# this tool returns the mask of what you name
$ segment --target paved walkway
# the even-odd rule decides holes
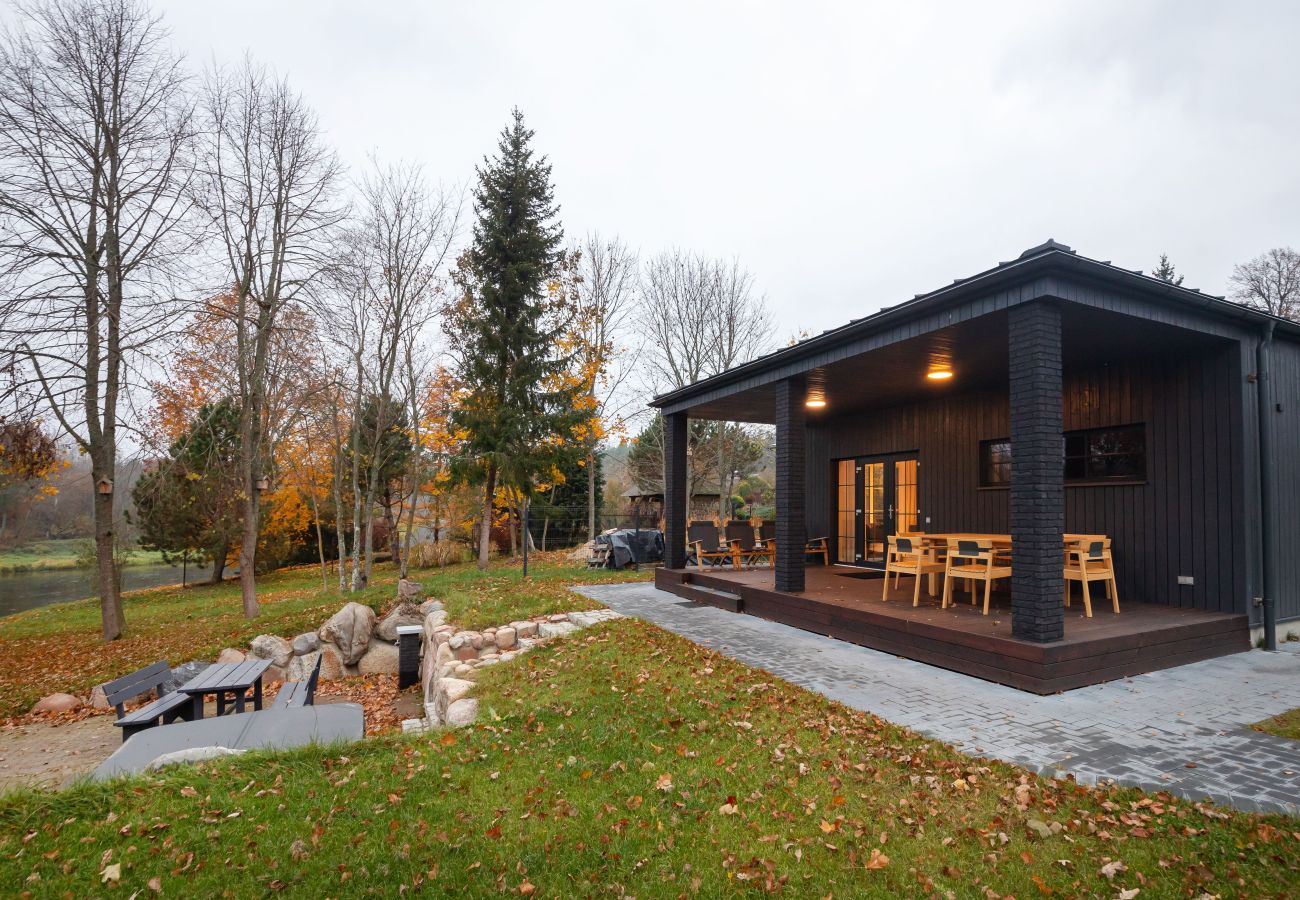
[[[1300,705],[1300,645],[1288,644],[1277,654],[1253,651],[1045,697],[1039,696],[753,617],[726,612],[637,583],[574,588],[619,612],[635,616],[835,700],[951,744],[966,753],[1005,760],[1048,775],[1073,774],[1081,784],[1108,781],[1229,805],[1248,811],[1300,813],[1300,742],[1273,737],[1242,727]]]

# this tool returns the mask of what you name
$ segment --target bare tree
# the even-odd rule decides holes
[[[234,292],[233,312],[237,345],[236,364],[241,412],[241,480],[245,510],[240,552],[240,579],[244,614],[251,618],[259,613],[256,591],[256,553],[260,527],[259,487],[266,475],[266,399],[274,330],[284,308],[306,294],[324,264],[325,237],[341,221],[342,209],[333,201],[341,170],[333,153],[324,145],[316,115],[286,82],[246,60],[239,68],[211,73],[207,81],[204,99],[206,142],[201,161],[196,198],[216,231],[220,255],[221,281]]]
[[[168,330],[176,309],[166,282],[183,234],[177,225],[185,219],[192,115],[181,61],[166,45],[167,35],[158,18],[134,0],[51,0],[18,6],[18,28],[0,41],[0,280],[0,341],[22,384],[30,386],[91,463],[92,479],[105,486],[94,497],[95,547],[104,640],[119,638],[124,624],[114,561],[113,480],[117,471],[118,431],[133,376],[153,343]]]
[[[669,251],[652,258],[644,270],[642,284],[645,300],[639,321],[648,341],[643,368],[655,378],[654,393],[691,384],[759,356],[771,346],[772,321],[763,298],[753,293],[753,276],[736,260],[717,260],[679,251]],[[719,517],[727,515],[727,493],[733,479],[732,448],[741,445],[733,431],[745,427],[721,422],[713,435],[719,491]]]
[[[1235,265],[1230,281],[1232,288],[1232,299],[1248,307],[1280,317],[1300,321],[1300,254],[1288,247],[1272,249],[1244,264]]]
[[[594,432],[589,436],[586,466],[587,473],[588,539],[594,540],[597,529],[597,483],[596,464],[601,442],[609,431],[620,430],[642,398],[626,389],[640,349],[627,343],[638,294],[639,258],[619,237],[604,238],[597,233],[589,233],[576,252],[575,328],[580,336],[578,362],[588,380],[593,414],[605,426],[606,434]]]

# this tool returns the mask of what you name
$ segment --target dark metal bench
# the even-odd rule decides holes
[[[283,682],[271,709],[282,709],[312,706],[321,666],[322,655],[318,655],[311,673],[306,681]]]
[[[192,704],[189,696],[181,692],[163,693],[164,685],[171,679],[171,671],[167,660],[160,660],[152,665],[107,683],[103,687],[108,703],[116,708],[118,719],[114,724],[121,729],[124,742],[138,732],[179,719],[192,719]],[[148,692],[156,692],[157,699],[134,711],[126,714],[125,703]]]

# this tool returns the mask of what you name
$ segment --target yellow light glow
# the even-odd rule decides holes
[[[827,405],[825,399],[807,399],[805,405],[810,408],[822,408]]]
[[[936,370],[927,373],[927,378],[934,380],[945,380],[953,377],[953,372],[949,370]]]

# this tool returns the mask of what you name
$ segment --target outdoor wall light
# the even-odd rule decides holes
[[[953,372],[950,370],[934,370],[927,373],[927,378],[933,380],[946,380],[953,377]]]
[[[809,408],[818,409],[823,408],[827,405],[825,388],[826,382],[825,371],[819,367],[811,371],[808,376],[807,391],[805,406]]]
[[[823,408],[827,405],[825,398],[815,397],[809,397],[806,401],[805,405],[809,408]]]

